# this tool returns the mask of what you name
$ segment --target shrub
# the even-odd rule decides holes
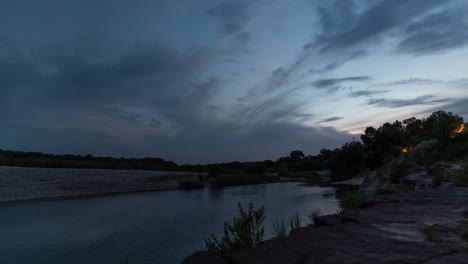
[[[319,218],[321,214],[321,213],[320,209],[317,209],[313,210],[310,214],[309,212],[308,217],[309,219],[311,224],[313,224],[317,225],[320,221],[319,222]]]
[[[277,217],[276,219],[276,221],[273,225],[273,229],[276,237],[280,237],[282,238],[286,237],[286,226],[283,220],[279,221]]]
[[[291,231],[290,229],[290,234],[292,233],[301,227],[301,223],[298,213],[296,213],[296,215],[290,219],[289,223],[290,225]]]
[[[424,235],[426,241],[431,242],[435,242],[439,240],[437,239],[436,239],[433,232],[431,228],[427,226],[422,226],[419,228],[421,233]]]
[[[417,164],[421,166],[427,166],[431,164],[436,160],[437,160],[440,155],[441,144],[439,140],[435,139],[434,139],[422,142],[417,146],[415,148],[412,152],[413,157],[414,157]]]
[[[355,191],[356,192],[347,192],[342,194],[338,196],[339,202],[341,209],[347,209],[360,208],[364,207],[364,202],[368,195],[367,193]]]
[[[213,235],[205,240],[205,245],[208,250],[209,251],[216,255],[225,257],[231,255],[232,252],[247,248],[251,248],[259,243],[263,239],[264,233],[264,228],[262,225],[265,219],[264,210],[264,206],[255,211],[253,203],[249,203],[249,204],[246,212],[240,203],[238,202],[239,216],[234,218],[232,225],[226,222],[224,224],[224,235],[219,239]]]
[[[288,172],[288,168],[287,164],[283,163],[281,163],[278,169],[278,175],[281,177],[287,177],[289,173]]]
[[[436,172],[431,176],[432,184],[435,186],[440,186],[442,181],[443,173],[443,172],[438,171]]]
[[[390,181],[395,184],[399,183],[402,177],[408,173],[409,169],[409,164],[407,160],[406,159],[402,159],[392,163],[390,166],[389,172],[390,176]]]
[[[455,186],[460,187],[468,187],[468,164],[466,164],[463,169],[458,172],[455,176],[454,178],[454,182]]]

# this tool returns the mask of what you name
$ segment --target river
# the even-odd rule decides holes
[[[266,232],[265,239],[271,238],[273,234],[272,226],[277,218],[287,221],[298,212],[304,226],[309,223],[307,215],[313,210],[318,209],[324,214],[331,214],[337,212],[338,204],[333,194],[334,189],[295,183],[272,183],[259,185],[239,186],[217,189],[206,189],[187,191],[180,190],[129,194],[85,199],[42,201],[13,204],[0,206],[0,263],[71,264],[137,263],[166,264],[180,263],[184,258],[195,251],[204,249],[204,239],[212,233],[219,234],[223,231],[223,223],[230,220],[237,215],[237,202],[246,206],[251,200],[256,207],[264,205],[266,216],[265,226]]]

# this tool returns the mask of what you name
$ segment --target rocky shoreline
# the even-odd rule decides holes
[[[452,183],[452,175],[459,170],[459,165],[444,170],[445,174],[439,187],[432,185],[430,176],[435,170],[431,168],[426,171],[416,171],[402,178],[402,184],[412,187],[415,191],[397,194],[385,194],[366,199],[361,208],[344,210],[340,214],[318,217],[313,225],[302,227],[286,238],[276,238],[262,242],[253,248],[236,252],[228,259],[221,259],[206,251],[196,252],[184,260],[182,264],[212,264],[289,263],[293,264],[354,263],[468,263],[468,187],[454,187]],[[362,179],[337,183],[357,186],[361,189],[372,189],[378,179],[374,177],[369,182]]]
[[[300,229],[285,239],[277,238],[260,243],[257,247],[234,253],[230,262],[216,257],[205,251],[197,252],[183,261],[184,264],[213,263],[256,263],[289,263],[293,264],[314,263],[468,263],[468,188],[451,188],[447,189],[422,191],[399,194],[383,195],[368,201],[364,209],[345,210],[341,214],[320,217],[318,223]]]

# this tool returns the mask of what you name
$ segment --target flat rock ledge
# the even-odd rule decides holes
[[[443,263],[468,263],[468,188],[458,188],[454,188],[418,191],[402,194],[382,195],[367,201],[365,208],[344,211],[340,214],[320,217],[316,224],[301,228],[285,239],[277,238],[260,243],[257,247],[237,252],[228,260],[218,258],[205,251],[196,252],[184,260],[182,264],[192,264],[253,263],[257,264],[266,263],[310,264],[397,263],[424,263],[428,264]]]

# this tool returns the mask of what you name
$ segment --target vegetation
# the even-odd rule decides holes
[[[391,164],[390,173],[391,181],[396,184],[407,171],[409,163],[413,163],[417,165],[427,167],[439,160],[446,161],[452,161],[468,156],[468,127],[461,117],[450,112],[438,111],[433,113],[428,117],[423,119],[411,118],[384,124],[378,128],[370,127],[366,128],[365,132],[361,137],[362,142],[354,142],[346,143],[340,148],[327,153],[329,158],[328,164],[335,180],[348,179],[366,169],[373,170],[380,169],[386,164]]]
[[[232,226],[227,221],[224,225],[224,235],[219,239],[213,235],[205,240],[205,245],[207,249],[215,255],[225,257],[229,256],[236,251],[247,248],[251,248],[258,244],[263,239],[264,233],[264,228],[262,225],[265,219],[264,210],[264,206],[256,210],[255,211],[253,203],[249,203],[247,210],[246,212],[240,203],[238,202],[239,216],[234,218]]]
[[[290,225],[290,234],[294,233],[295,231],[301,227],[301,223],[298,212],[296,215],[290,219],[289,223]]]
[[[320,217],[322,213],[321,213],[320,209],[316,209],[314,210],[308,214],[308,218],[309,218],[311,224],[319,225],[317,224],[321,221],[319,221],[319,217]]]
[[[97,157],[90,155],[56,155],[33,152],[7,151],[0,150],[0,166],[13,166],[28,167],[51,168],[82,168],[105,169],[147,170],[175,171],[180,170],[176,163],[158,158],[141,158],[143,159],[127,158]]]
[[[287,156],[281,157],[276,160],[267,160],[255,162],[234,162],[200,165],[181,165],[158,158],[144,158],[140,159],[130,158],[95,157],[91,155],[55,155],[32,152],[4,151],[0,149],[0,165],[11,166],[61,168],[83,168],[149,170],[180,171],[187,171],[204,174],[216,182],[218,186],[225,186],[249,184],[254,184],[277,181],[279,176],[296,177],[306,176],[312,183],[317,183],[320,177],[312,176],[311,172],[330,168],[332,175],[332,180],[345,180],[357,176],[369,177],[368,171],[378,171],[378,176],[382,181],[389,175],[391,183],[398,183],[409,167],[417,165],[424,167],[430,166],[436,161],[442,161],[447,162],[462,159],[468,156],[468,126],[461,117],[450,112],[436,111],[426,118],[420,119],[413,117],[404,120],[391,123],[386,123],[377,128],[367,127],[364,134],[360,136],[361,141],[353,141],[333,150],[323,149],[316,155],[306,155],[300,150],[293,150]],[[458,183],[464,185],[464,175],[460,175]],[[434,183],[439,183],[436,177]],[[188,182],[183,185],[188,186]]]
[[[455,186],[460,187],[468,187],[468,163],[464,165],[463,169],[459,171],[459,173],[455,175],[454,182]]]
[[[339,195],[338,196],[339,202],[339,206],[340,206],[342,210],[347,209],[363,208],[365,203],[365,199],[369,197],[369,193],[354,191],[356,192],[346,192]]]
[[[409,190],[399,185],[393,184],[387,184],[380,187],[371,192],[353,191],[338,191],[336,195],[339,201],[340,208],[343,210],[345,209],[349,209],[364,208],[366,205],[366,199],[377,196],[381,194],[394,194],[403,193]]]
[[[277,217],[276,219],[276,221],[273,225],[273,230],[276,238],[277,237],[284,238],[287,234],[285,222],[283,220],[279,221]]]

